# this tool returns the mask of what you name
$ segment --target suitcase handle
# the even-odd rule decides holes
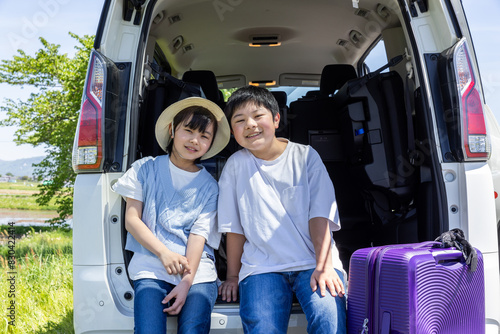
[[[459,262],[463,259],[463,253],[453,248],[449,248],[449,249],[440,250],[433,252],[432,251],[433,258],[434,257],[437,264],[444,262],[450,261]]]
[[[441,244],[440,242],[432,241],[425,241],[427,242],[422,242],[418,244],[414,247],[413,247],[414,249],[425,248],[434,248],[434,246],[440,246]]]

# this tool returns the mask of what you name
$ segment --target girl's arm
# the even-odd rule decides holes
[[[189,271],[190,269],[189,263],[187,258],[181,255],[171,251],[158,239],[155,236],[142,220],[142,202],[131,198],[127,198],[127,201],[125,217],[125,228],[139,243],[158,257],[170,275],[181,274],[186,270]]]
[[[227,233],[226,237],[227,255],[227,275],[226,279],[223,283],[219,288],[219,293],[224,301],[230,302],[231,301],[237,301],[238,295],[238,282],[239,272],[241,268],[241,259],[243,251],[243,247],[246,240],[245,236],[241,234],[233,233]]]
[[[169,307],[163,310],[171,315],[179,314],[186,300],[187,295],[192,284],[200,262],[206,239],[202,236],[194,234],[189,234],[186,251],[186,256],[190,264],[190,270],[184,272],[182,280],[165,298],[162,302],[164,305],[174,298],[175,298],[175,302]]]
[[[342,282],[334,268],[332,262],[331,239],[331,235],[328,218],[316,217],[309,220],[309,229],[312,241],[315,249],[316,259],[316,268],[311,277],[310,285],[313,292],[317,290],[318,284],[319,286],[321,295],[325,297],[327,286],[332,296],[336,296],[336,292],[342,297],[345,293],[345,292]]]

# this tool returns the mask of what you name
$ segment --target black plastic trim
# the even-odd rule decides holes
[[[105,172],[118,172],[122,170],[122,164],[124,152],[125,130],[127,103],[127,99],[129,87],[131,67],[131,63],[113,63],[108,58],[108,84],[106,88],[105,127],[106,145],[104,149],[106,158],[104,162],[103,168]]]
[[[428,0],[413,0],[414,4],[416,2],[418,6],[421,13],[424,13],[428,11]]]
[[[441,171],[438,154],[435,145],[436,138],[434,136],[432,117],[429,107],[427,94],[425,89],[421,89],[423,114],[424,121],[426,126],[426,130],[429,142],[429,154],[431,158],[430,167],[434,186],[433,191],[436,195],[432,198],[436,203],[436,207],[438,208],[437,219],[438,229],[433,233],[443,233],[449,230],[449,221],[447,205],[447,201],[444,182]],[[404,0],[398,0],[404,22],[409,38],[413,52],[414,61],[417,65],[421,63],[420,58],[410,22],[411,20],[406,9]],[[421,71],[414,71],[419,77],[419,81],[423,86],[426,82]]]
[[[130,107],[130,124],[139,124],[140,96],[140,91],[139,91],[142,69],[144,62],[144,51],[147,41],[147,37],[149,29],[153,11],[157,1],[153,0],[148,3],[148,6],[144,9],[145,13],[143,19],[143,24],[139,41],[139,44],[137,48],[137,61],[135,65],[134,82],[130,83],[133,85],[132,97]],[[137,153],[138,130],[137,126],[135,129],[131,128],[129,139],[128,156],[128,166],[122,166],[127,168],[135,161]]]
[[[439,66],[444,64],[440,61],[441,55],[432,53],[433,54],[425,54],[424,57],[430,84],[430,88],[432,96],[441,98],[434,98],[433,101],[439,136],[442,157],[444,162],[458,162],[459,160],[455,153],[452,152],[451,145],[449,137],[447,121],[448,117],[445,115],[450,112],[446,112],[447,107],[444,105],[450,105],[445,100],[442,94]]]
[[[463,37],[463,33],[462,32],[456,16],[452,5],[450,1],[449,0],[445,0],[444,2],[445,4],[452,23],[453,27],[458,38],[460,39]]]
[[[101,44],[102,38],[103,33],[106,22],[106,21],[111,3],[112,0],[105,0],[98,25],[94,42],[94,48],[95,50],[99,50]]]
[[[134,11],[136,12],[134,19],[134,25],[139,25],[141,20],[142,12],[142,7],[146,1],[147,0],[123,0],[123,20],[129,22],[133,19],[132,18]]]

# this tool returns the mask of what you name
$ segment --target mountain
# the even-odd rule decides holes
[[[35,168],[31,165],[41,162],[45,157],[43,156],[36,157],[14,160],[10,161],[0,160],[0,175],[4,176],[8,173],[12,173],[15,176],[21,177],[24,176],[32,176]]]

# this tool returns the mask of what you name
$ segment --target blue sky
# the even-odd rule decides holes
[[[42,47],[38,37],[44,37],[48,42],[61,45],[61,53],[73,54],[76,41],[67,33],[71,31],[79,36],[95,34],[104,0],[28,0],[14,1],[0,0],[0,46],[0,59],[5,60],[11,59],[16,54],[18,49],[22,49],[28,54],[32,55]],[[17,145],[13,143],[15,128],[11,127],[2,127],[0,131],[0,160],[12,160],[45,155],[44,148],[39,146],[35,148],[30,145]],[[29,88],[12,87],[5,84],[0,84],[0,104],[2,104],[5,98],[22,99],[29,97],[30,92]],[[5,119],[5,113],[0,112],[0,119]]]
[[[42,36],[50,42],[61,45],[61,51],[70,54],[74,52],[75,41],[68,35],[69,31],[81,35],[95,33],[104,0],[28,0],[14,1],[0,0],[0,46],[0,59],[11,59],[19,48],[33,55],[41,46],[38,37]],[[476,51],[480,69],[486,101],[500,121],[500,63],[499,59],[500,43],[500,20],[496,17],[500,12],[500,0],[463,0]],[[0,160],[12,160],[44,155],[44,147],[33,148],[30,144],[17,146],[13,142],[15,128],[11,127],[3,127],[0,131]],[[28,97],[30,92],[27,88],[12,87],[0,83],[0,105],[6,97],[24,99]],[[4,114],[0,112],[0,119],[6,118]]]

